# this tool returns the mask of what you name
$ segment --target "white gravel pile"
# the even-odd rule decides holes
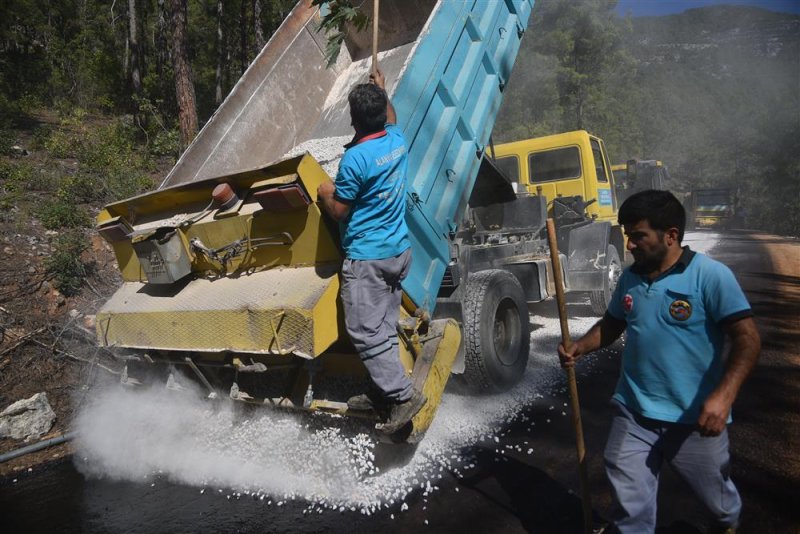
[[[338,169],[339,162],[344,152],[344,145],[350,142],[354,136],[348,135],[346,136],[331,137],[316,139],[312,139],[298,145],[285,154],[282,159],[289,158],[301,155],[307,152],[311,154],[323,168],[328,175],[332,178],[336,176]]]

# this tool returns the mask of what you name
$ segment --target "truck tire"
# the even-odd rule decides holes
[[[499,270],[485,270],[470,275],[463,304],[464,324],[465,362],[464,380],[471,389],[483,391],[505,391],[522,379],[528,361],[530,342],[530,326],[527,306],[522,288],[517,278],[507,271]]]
[[[605,314],[612,295],[620,276],[622,272],[622,266],[619,255],[614,245],[609,244],[607,250],[607,256],[606,254],[608,268],[606,275],[603,279],[603,289],[590,292],[590,302],[593,313],[600,315]]]

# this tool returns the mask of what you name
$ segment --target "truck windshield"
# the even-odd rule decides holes
[[[512,155],[498,158],[495,160],[495,164],[506,177],[512,182],[519,182],[519,161],[517,156]]]
[[[568,179],[577,178],[581,176],[581,170],[580,153],[578,147],[569,147],[533,153],[529,155],[530,182],[534,183],[556,181]]]
[[[700,207],[727,206],[731,201],[727,192],[702,192],[696,194],[696,205]]]
[[[592,138],[590,141],[591,146],[596,169],[596,174],[598,182],[608,183],[608,179],[605,168],[605,164],[603,154],[599,142]]]

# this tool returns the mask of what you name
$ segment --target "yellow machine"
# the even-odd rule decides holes
[[[305,155],[262,169],[172,187],[107,206],[98,216],[98,231],[113,245],[125,282],[97,314],[98,341],[104,346],[130,350],[128,365],[157,361],[181,368],[206,387],[210,397],[216,397],[219,384],[230,383],[230,397],[235,400],[374,418],[374,413],[349,412],[343,398],[366,387],[367,376],[352,347],[347,346],[340,301],[338,270],[342,260],[337,242],[338,231],[330,227],[315,201],[318,184],[329,178],[312,156]],[[416,385],[430,400],[405,431],[392,439],[412,442],[421,438],[433,419],[461,339],[457,322],[414,316],[414,306],[406,301],[402,312],[401,359]],[[330,391],[345,391],[348,384],[353,390],[330,401]],[[123,381],[136,380],[127,369]],[[267,373],[276,380],[262,380]]]
[[[708,228],[727,229],[732,228],[736,221],[736,191],[731,188],[698,188],[692,190],[688,200],[688,227],[694,229]]]

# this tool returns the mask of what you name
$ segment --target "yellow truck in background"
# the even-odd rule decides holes
[[[736,197],[734,189],[728,188],[698,188],[691,191],[688,201],[687,212],[689,228],[694,229],[706,228],[729,229],[733,226],[736,215]]]
[[[494,150],[495,164],[517,186],[517,191],[548,198],[548,215],[555,219],[558,230],[559,250],[567,254],[566,271],[567,288],[571,291],[588,291],[593,312],[603,314],[621,272],[625,248],[623,231],[617,222],[618,202],[614,185],[614,177],[603,140],[582,130],[495,145]],[[579,240],[570,239],[568,229],[593,225],[594,232],[584,232]],[[596,267],[590,271],[585,268],[587,259]]]

